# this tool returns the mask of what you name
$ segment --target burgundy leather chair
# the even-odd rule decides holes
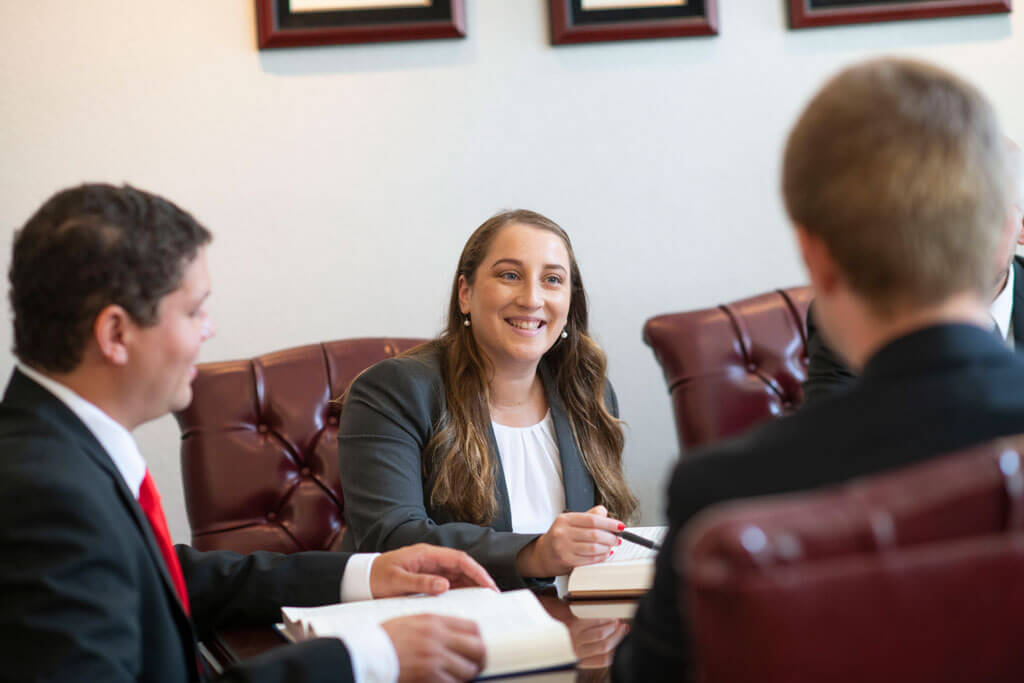
[[[761,683],[860,683],[880,680],[909,683],[1024,681],[1024,475],[1021,455],[1024,437],[1017,436],[820,492],[724,504],[708,509],[687,528],[674,563],[685,568],[685,593],[695,646],[699,682],[716,683],[757,680]]]
[[[335,401],[363,369],[426,341],[418,339],[365,338],[334,341],[288,349],[245,360],[200,364],[193,385],[192,405],[176,415],[182,431],[181,459],[185,499],[192,535],[192,545],[201,550],[225,549],[246,553],[261,549],[282,552],[337,549],[344,529],[344,498],[339,479],[336,435],[341,406]]]
[[[759,423],[795,410],[803,401],[802,383],[807,375],[806,314],[811,298],[810,287],[792,287],[706,309],[661,315],[650,319],[644,324],[643,339],[652,349],[663,371],[671,397],[681,452],[742,432]]]

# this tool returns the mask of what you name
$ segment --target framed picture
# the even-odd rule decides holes
[[[909,19],[914,19],[1011,12],[1012,0],[788,0],[790,28],[800,28]]]
[[[464,0],[255,0],[259,49],[304,46],[465,37],[466,33]]]
[[[576,43],[709,35],[716,35],[718,31],[717,0],[549,0],[552,43],[556,45]]]

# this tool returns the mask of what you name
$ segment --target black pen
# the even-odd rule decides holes
[[[645,547],[657,551],[661,551],[661,546],[657,543],[642,536],[626,531],[616,532],[619,537],[625,540]]]

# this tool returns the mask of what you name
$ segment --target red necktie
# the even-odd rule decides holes
[[[181,567],[172,543],[161,503],[161,498],[148,469],[141,484],[138,501],[148,520],[184,610],[186,614],[190,613],[187,591]]]

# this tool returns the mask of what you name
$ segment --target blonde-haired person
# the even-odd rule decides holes
[[[611,680],[653,682],[702,678],[688,645],[691,638],[684,618],[686,567],[678,561],[680,531],[702,510],[720,501],[812,489],[919,462],[977,443],[1024,431],[1024,359],[991,334],[990,302],[994,264],[1020,227],[1007,218],[1015,189],[995,111],[977,88],[938,67],[905,59],[877,59],[849,67],[827,82],[807,105],[788,137],[782,165],[782,194],[815,295],[817,320],[833,347],[861,378],[847,391],[691,455],[679,462],[669,484],[667,541],[657,559],[654,586],[640,601],[631,630],[616,652]],[[890,650],[901,650],[909,640],[925,651],[930,635],[925,629],[911,634],[887,634]],[[829,680],[829,661],[822,671],[810,664],[799,671],[802,680]],[[781,672],[738,672],[740,681]],[[860,680],[878,680],[880,671],[864,669]],[[843,609],[836,609],[835,622],[842,629]],[[1020,672],[1006,672],[997,680],[1009,680]],[[985,679],[980,669],[966,680]],[[947,654],[933,647],[937,662]]]
[[[1024,156],[1016,143],[1006,136],[1004,143],[1010,175],[1016,189],[1012,196],[1012,204],[1006,219],[1010,227],[994,262],[991,299],[989,309],[993,324],[993,332],[1020,353],[1024,348],[1024,256],[1016,255],[1014,250],[1020,245],[1024,245]],[[831,347],[819,330],[812,301],[806,316],[808,366],[806,379],[803,383],[804,399],[802,407],[807,407],[850,389],[858,377]]]
[[[339,430],[339,463],[348,527],[341,546],[345,550],[382,551],[422,541],[464,550],[485,567],[503,588],[524,585],[524,579],[551,577],[606,558],[620,542],[616,535],[637,506],[622,474],[623,437],[615,395],[607,381],[605,355],[589,335],[586,293],[568,235],[552,220],[529,210],[500,213],[482,224],[465,243],[453,281],[446,328],[438,338],[404,355],[378,363],[356,379],[346,395]]]

